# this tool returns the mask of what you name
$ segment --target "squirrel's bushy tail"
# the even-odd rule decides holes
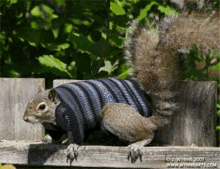
[[[132,26],[134,30],[129,36],[129,41],[126,42],[125,58],[129,64],[134,68],[134,70],[131,76],[138,82],[151,98],[154,109],[152,121],[156,126],[162,126],[170,122],[170,117],[173,113],[176,107],[176,103],[175,99],[178,92],[175,90],[178,88],[177,81],[183,72],[180,68],[180,60],[179,56],[174,54],[180,53],[182,51],[189,51],[193,45],[204,52],[216,51],[220,49],[219,42],[219,11],[218,13],[207,19],[196,15],[185,17],[181,17],[177,19],[172,19],[169,21],[159,24],[158,30],[142,28],[133,22]]]

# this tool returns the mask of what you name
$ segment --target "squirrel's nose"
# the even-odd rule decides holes
[[[23,116],[23,120],[27,122],[28,122],[28,117],[27,116]]]

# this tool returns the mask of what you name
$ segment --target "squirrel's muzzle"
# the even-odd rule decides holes
[[[24,121],[28,122],[28,117],[24,115],[23,118]]]
[[[24,116],[23,115],[23,119],[25,122],[34,123],[39,123],[39,120],[35,117],[37,116],[31,115],[26,115],[26,112]]]

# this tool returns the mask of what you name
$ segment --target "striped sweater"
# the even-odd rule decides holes
[[[105,78],[107,79],[93,80],[83,81],[81,82],[64,84],[57,87],[55,89],[61,102],[56,109],[56,114],[55,112],[57,122],[68,134],[68,136],[70,143],[74,143],[81,144],[84,140],[88,133],[97,128],[100,121],[99,117],[99,113],[103,106],[109,103],[125,103],[130,105],[138,111],[142,115],[146,117],[150,116],[151,111],[150,108],[150,104],[146,98],[144,92],[140,88],[136,82],[132,80],[125,80],[113,78]]]

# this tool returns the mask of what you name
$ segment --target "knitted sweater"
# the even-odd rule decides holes
[[[150,108],[151,107],[143,92],[135,81],[131,80],[125,80],[113,78],[94,80],[83,81],[81,82],[64,84],[57,87],[55,89],[61,102],[56,109],[56,114],[55,112],[57,122],[68,134],[68,136],[70,143],[74,143],[81,144],[84,140],[88,132],[97,128],[99,123],[99,113],[103,106],[109,103],[125,103],[130,105],[138,111],[142,115],[146,117],[150,116],[151,111]]]

